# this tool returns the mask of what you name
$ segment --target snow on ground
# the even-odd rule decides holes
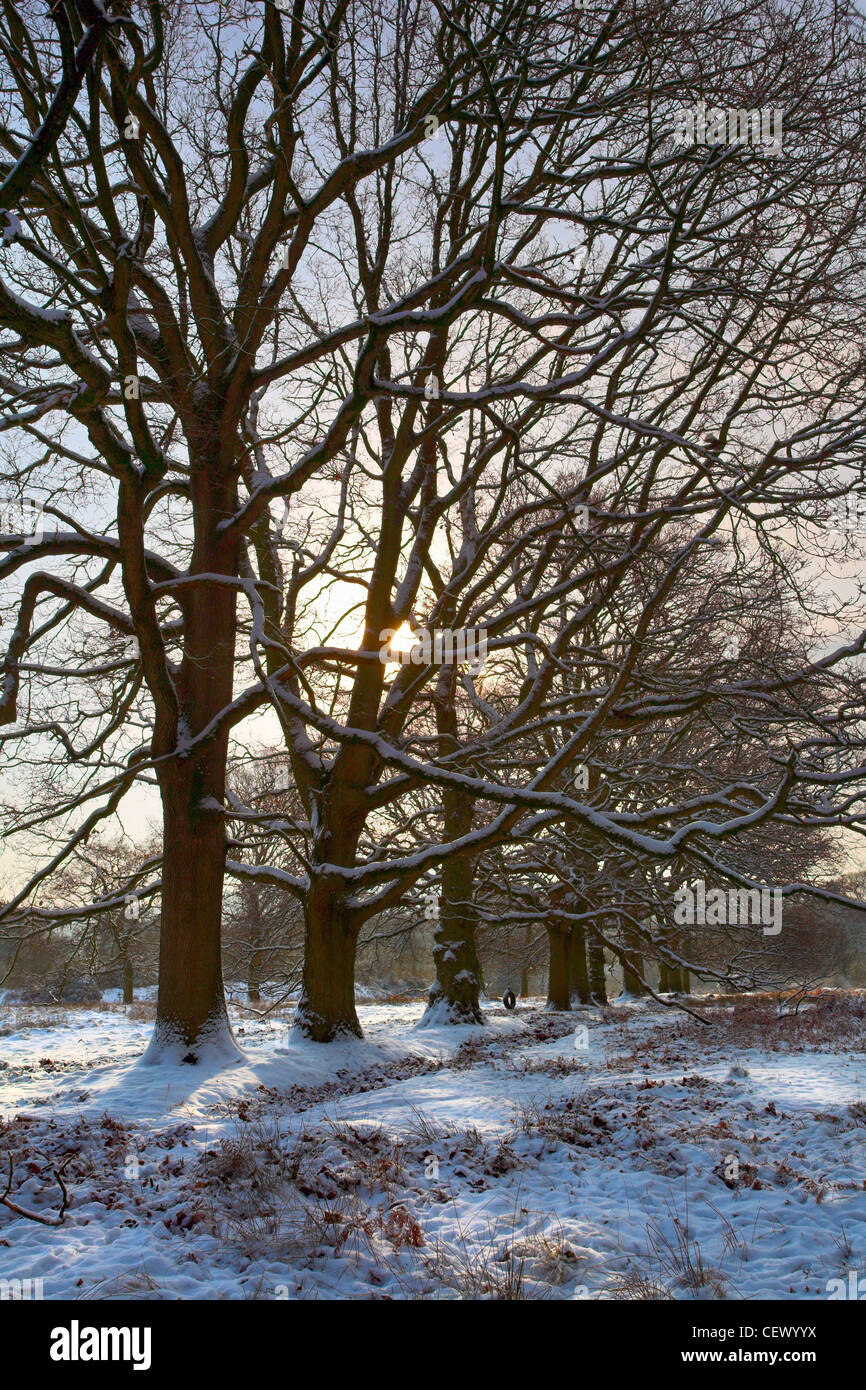
[[[0,1154],[13,1156],[11,1198],[24,1208],[51,1217],[60,1200],[52,1169],[59,1168],[73,1200],[60,1227],[45,1226],[0,1207],[0,1280],[42,1278],[44,1298],[827,1298],[827,1281],[866,1270],[866,994],[823,991],[795,1017],[778,1018],[774,1002],[756,996],[701,1005],[710,1028],[678,1011],[638,1002],[555,1015],[531,1000],[511,1015],[491,1005],[486,1028],[416,1028],[422,1003],[361,1005],[365,1039],[320,1046],[290,1036],[291,1009],[264,1019],[234,1009],[233,1022],[246,1060],[228,1069],[142,1067],[152,1006],[0,1008]]]

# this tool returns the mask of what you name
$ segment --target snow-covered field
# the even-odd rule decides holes
[[[0,1207],[0,1279],[41,1279],[44,1298],[740,1298],[827,1299],[829,1280],[866,1276],[866,994],[823,992],[795,1017],[778,1018],[773,1001],[755,997],[703,1006],[712,1027],[652,1003],[552,1015],[530,1000],[511,1015],[491,1004],[486,1029],[416,1029],[422,1003],[360,1006],[365,1041],[318,1046],[290,1037],[291,1012],[267,1019],[233,1013],[246,1062],[219,1072],[200,1067],[144,1068],[138,1062],[151,1030],[145,1007],[0,1008],[0,1158],[13,1157],[12,1200],[49,1217],[60,1201],[52,1170],[60,1167],[72,1200],[61,1226],[45,1226]]]

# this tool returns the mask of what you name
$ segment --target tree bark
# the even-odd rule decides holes
[[[587,960],[586,933],[582,924],[573,923],[569,932],[567,946],[570,990],[581,1004],[588,1004],[590,1000],[590,990]]]
[[[132,964],[128,956],[123,960],[123,1001],[124,1005],[132,1004],[134,1000],[134,994],[133,971]]]
[[[264,938],[261,907],[257,886],[253,884],[251,893],[249,897],[251,937],[252,949],[249,962],[248,975],[248,1002],[258,1004],[261,1000],[260,988],[263,953],[261,946]]]
[[[568,929],[564,923],[555,919],[546,924],[549,944],[549,965],[547,1006],[558,1011],[571,1011],[569,971]]]
[[[314,877],[305,905],[305,947],[301,995],[294,1023],[299,1032],[316,1042],[328,1042],[341,1035],[359,1037],[363,1036],[354,1000],[354,976],[357,939],[357,929],[345,904],[346,890],[340,881],[322,875]]]
[[[683,994],[688,992],[688,978],[687,973],[681,968],[677,967],[671,971],[671,992]]]
[[[689,988],[689,971],[681,965],[670,965],[669,970],[670,991],[676,993],[687,993]],[[677,938],[673,944],[673,948],[680,954],[683,949],[683,942]]]
[[[591,1000],[599,1005],[608,1003],[605,976],[604,946],[594,935],[590,933],[588,949],[589,977]]]
[[[640,976],[640,959],[625,950],[620,956],[623,972],[623,993],[638,998],[646,995],[646,988]]]
[[[205,758],[179,759],[175,767],[163,773],[164,847],[159,979],[156,1027],[146,1060],[153,1062],[180,1051],[182,1061],[197,1062],[203,1047],[234,1050],[225,1002],[221,957],[221,928],[225,841],[222,811],[201,806],[208,780],[201,765]]]
[[[158,688],[153,746],[163,808],[163,868],[158,1001],[155,1029],[145,1060],[198,1062],[203,1051],[240,1059],[242,1055],[233,1040],[226,1007],[221,958],[222,907],[226,849],[224,809],[229,728],[225,727],[199,743],[192,743],[230,705],[233,692],[236,630],[236,591],[232,585],[201,579],[177,597],[184,619],[185,640],[181,667],[170,677],[174,698],[168,696],[164,675]],[[218,539],[218,524],[236,509],[238,488],[229,473],[231,444],[221,439],[218,401],[209,397],[200,411],[201,424],[190,482],[195,530],[191,575],[236,575],[237,544]],[[132,604],[141,610],[142,656],[150,637],[152,617],[140,587],[123,573]],[[122,540],[129,525],[129,500],[122,497],[117,519]]]
[[[474,883],[474,863],[462,858],[452,858],[443,863],[439,923],[434,935],[433,953],[436,979],[429,993],[427,1009],[421,1023],[484,1024],[479,999],[482,975],[476,942],[477,915],[472,899]],[[444,794],[449,800],[456,795],[449,791]]]
[[[445,860],[442,866],[439,926],[434,933],[433,954],[436,978],[428,997],[428,1006],[420,1023],[483,1024],[480,997],[482,975],[476,941],[477,915],[473,899],[476,861],[469,856],[457,856]],[[460,745],[455,708],[456,667],[442,671],[434,702],[440,750],[444,755]],[[463,789],[448,786],[442,793],[445,839],[451,841],[466,835],[472,830],[474,807],[473,798]]]
[[[532,926],[526,927],[526,941],[521,969],[521,974],[520,997],[524,998],[528,998],[530,994],[528,957],[530,952],[532,941]]]

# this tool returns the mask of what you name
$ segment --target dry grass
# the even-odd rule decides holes
[[[820,990],[812,1001],[798,1011],[779,1015],[780,996],[775,992],[742,996],[711,996],[693,1001],[706,1023],[687,1016],[667,1028],[635,1039],[626,1026],[622,1033],[623,1050],[606,1058],[609,1071],[651,1070],[682,1065],[693,1067],[696,1049],[710,1061],[727,1059],[732,1051],[758,1048],[764,1055],[777,1052],[820,1051],[866,1051],[866,990]]]
[[[113,1300],[118,1299],[134,1301],[167,1299],[171,1298],[145,1270],[131,1273],[127,1273],[89,1285],[77,1296],[80,1301]]]
[[[118,1010],[122,1010],[131,1021],[140,1022],[154,1022],[156,1018],[156,1001],[135,1001],[131,1004],[115,1006]]]
[[[52,1028],[57,1026],[58,1009],[40,1006],[15,1005],[17,1006],[4,1006],[2,1019],[0,1019],[0,1037],[7,1037],[27,1030]]]
[[[454,1238],[437,1240],[427,1264],[437,1283],[440,1297],[455,1296],[463,1300],[506,1301],[546,1301],[552,1297],[554,1288],[572,1284],[579,1279],[586,1264],[586,1256],[575,1250],[558,1223],[551,1226],[549,1215],[528,1213],[517,1193],[510,1217],[495,1223],[489,1219],[483,1232],[470,1233],[457,1218]]]
[[[684,1025],[680,1035],[686,1039],[701,1037],[705,1046],[759,1048],[764,1051],[813,1049],[848,1050],[866,1050],[866,991],[823,990],[798,1011],[779,1014],[780,996],[776,994],[751,995],[734,1001],[733,1012],[728,1012],[714,1002],[706,1011],[714,1026],[709,1030],[692,1019]]]
[[[451,1291],[463,1300],[508,1301],[525,1301],[531,1297],[525,1278],[526,1254],[518,1252],[514,1239],[515,1231],[513,1221],[509,1239],[495,1234],[490,1227],[484,1240],[472,1240],[458,1220],[454,1240],[437,1239],[429,1266],[442,1292]]]
[[[259,1117],[247,1124],[236,1120],[234,1134],[220,1139],[217,1149],[206,1156],[206,1171],[218,1183],[229,1184],[247,1180],[256,1191],[273,1190],[296,1176],[297,1170],[283,1144],[278,1122],[275,1118]]]
[[[66,1002],[62,1000],[53,1004],[11,1004],[0,1006],[0,1037],[7,1037],[18,1033],[40,1029],[56,1029],[67,1017],[82,1013],[119,1014],[134,1022],[154,1022],[156,1015],[156,1003],[151,1001],[137,1001],[130,1005],[100,1001],[89,1003]]]
[[[611,1289],[611,1294],[614,1300],[635,1301],[673,1301],[675,1296],[667,1287],[645,1275],[634,1272],[627,1275]]]
[[[669,1236],[658,1222],[650,1222],[646,1230],[651,1250],[669,1284],[683,1291],[692,1298],[727,1299],[727,1284],[721,1270],[705,1261],[698,1241],[690,1237],[687,1222],[674,1215],[672,1219],[673,1234]]]
[[[555,1100],[548,1096],[546,1102],[536,1097],[514,1103],[513,1109],[517,1130],[529,1136],[539,1136],[579,1148],[593,1147],[606,1141],[610,1134],[610,1125],[587,1098],[585,1090],[581,1089],[575,1094],[564,1099]]]
[[[406,1130],[407,1137],[422,1144],[432,1145],[440,1142],[448,1137],[448,1132],[436,1121],[432,1120],[418,1108],[412,1105],[411,1110],[413,1118],[411,1123]]]

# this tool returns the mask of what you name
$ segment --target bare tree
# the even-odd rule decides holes
[[[63,795],[13,816],[22,840],[49,817],[64,824],[66,842],[5,905],[14,917],[135,786],[160,794],[164,829],[159,1008],[151,1055],[196,1060],[207,1041],[230,1052],[219,954],[224,874],[276,886],[303,904],[306,951],[299,1027],[318,1040],[359,1029],[352,988],[360,930],[435,878],[443,891],[437,990],[456,1017],[477,1017],[479,982],[473,932],[481,856],[563,827],[629,884],[633,865],[692,858],[722,872],[718,847],[771,819],[808,829],[860,825],[861,774],[824,766],[828,749],[859,747],[863,611],[855,593],[840,646],[697,661],[670,644],[670,614],[691,648],[741,621],[759,567],[820,626],[833,605],[812,600],[802,551],[833,549],[820,509],[863,481],[863,54],[858,16],[815,0],[797,6],[623,3],[577,11],[569,4],[339,0],[327,10],[246,2],[172,10],[153,1],[135,20],[123,13],[48,162],[35,173],[0,261],[0,350],[10,481],[40,493],[51,530],[0,537],[14,623],[4,663],[2,748],[62,772]],[[296,870],[226,856],[226,815],[252,829],[272,812],[225,799],[230,739],[265,709],[278,719],[298,798]],[[576,791],[574,768],[646,729],[671,753],[643,796]],[[680,108],[707,97],[725,108],[785,111],[784,147],[778,156],[752,139],[670,139]],[[402,629],[483,630],[489,651],[484,674],[422,648],[419,662],[388,660],[388,641]],[[732,574],[712,626],[676,612],[712,546],[723,545]],[[613,885],[611,947],[637,952],[645,924],[627,915]],[[713,748],[734,727],[749,759],[733,779],[712,765]],[[677,778],[675,741],[694,729],[705,739],[694,766]],[[33,73],[15,69],[11,113],[32,101]]]
[[[11,168],[4,159],[0,181],[0,230],[7,241],[17,235],[19,224],[13,210],[27,193],[38,171],[49,161],[76,103],[87,71],[98,69],[100,48],[111,30],[113,5],[110,0],[106,8],[95,0],[51,0],[48,9],[56,34],[57,45],[43,42],[35,23],[26,21],[16,5],[6,0],[0,39],[5,60],[26,74],[27,101],[23,111],[31,134],[24,140],[6,125],[0,134],[6,155],[11,157]],[[58,44],[61,74],[56,86],[48,80]]]
[[[225,780],[230,731],[273,693],[255,641],[249,654],[257,680],[239,694],[235,687],[238,596],[243,596],[257,625],[274,574],[253,575],[249,548],[268,526],[268,506],[341,469],[343,452],[382,391],[377,378],[389,340],[445,300],[447,320],[480,299],[483,287],[474,267],[494,261],[493,235],[404,290],[375,271],[383,299],[379,313],[353,304],[353,294],[325,296],[330,275],[319,259],[341,223],[354,223],[363,184],[380,170],[395,170],[445,120],[467,116],[467,138],[487,121],[486,55],[540,27],[574,24],[495,6],[468,33],[464,9],[439,17],[399,0],[387,12],[341,0],[326,10],[300,3],[288,16],[271,4],[170,8],[155,2],[134,18],[124,11],[104,55],[104,76],[90,69],[52,160],[36,170],[5,248],[0,288],[5,426],[17,431],[8,471],[18,488],[40,486],[56,528],[39,538],[5,535],[4,580],[26,571],[7,657],[0,720],[17,726],[4,739],[50,752],[73,773],[59,814],[78,818],[65,850],[17,893],[5,910],[14,914],[47,874],[117,806],[136,780],[159,788],[164,821],[159,1005],[151,1059],[170,1053],[195,1062],[201,1044],[230,1048],[221,977],[220,932],[225,850]],[[264,434],[269,445],[290,438],[298,450],[281,471],[263,470],[257,453],[271,400],[282,418]],[[38,78],[30,66],[10,66],[9,125],[33,100]],[[372,105],[387,47],[401,76],[386,118]],[[83,710],[73,689],[98,680],[113,684],[98,712]],[[63,635],[88,655],[65,682],[56,674]],[[62,682],[65,709],[55,699],[30,695],[40,679]],[[497,82],[504,99],[525,82],[523,62]],[[111,650],[104,635],[135,638],[134,652]],[[496,174],[490,227],[500,217]],[[24,813],[15,828],[24,834],[33,818]]]

